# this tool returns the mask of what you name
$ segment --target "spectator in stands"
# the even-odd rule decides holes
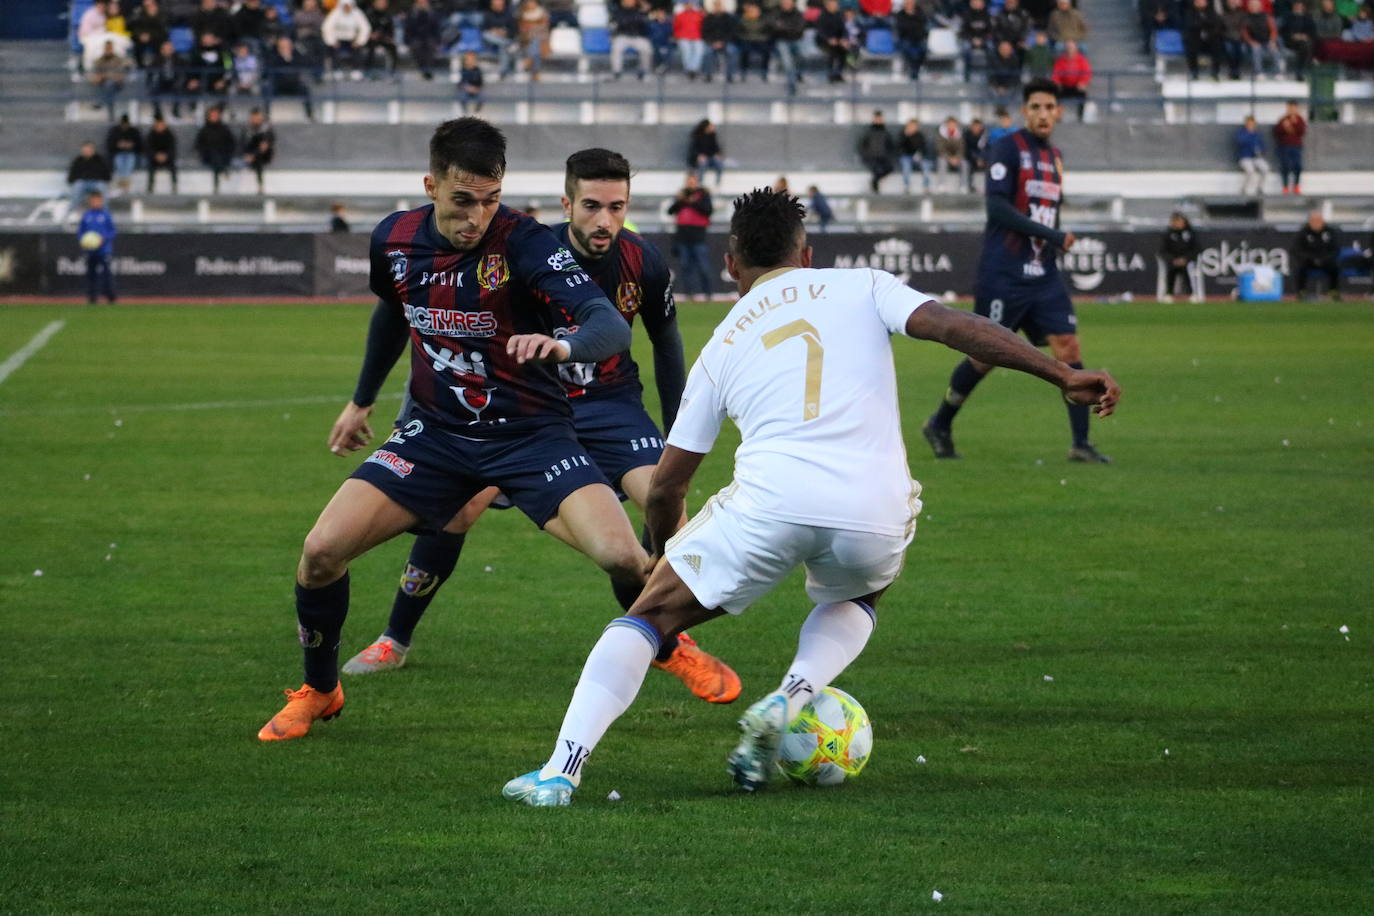
[[[215,104],[206,111],[204,123],[199,129],[195,138],[194,147],[201,161],[212,173],[213,191],[218,194],[221,178],[228,174],[236,149],[237,143],[230,128],[223,122],[223,109]]]
[[[1051,74],[1056,56],[1044,30],[1036,32],[1031,46],[1027,51],[1024,58],[1026,75],[1030,78],[1047,77]]]
[[[1305,79],[1306,71],[1312,60],[1315,41],[1315,23],[1312,16],[1307,13],[1305,3],[1300,0],[1294,0],[1290,13],[1283,19],[1280,31],[1283,44],[1294,55],[1294,77],[1299,80]]]
[[[911,179],[914,172],[919,170],[922,177],[922,189],[924,193],[929,193],[931,168],[928,144],[918,119],[913,118],[907,121],[898,137],[897,143],[898,160],[902,174],[904,193],[911,193]]]
[[[123,88],[132,65],[129,59],[116,52],[113,42],[106,40],[103,52],[95,61],[87,75],[88,80],[98,91],[101,100],[97,107],[104,106],[110,119],[114,120],[114,108],[116,96]]]
[[[762,81],[766,82],[768,77],[768,68],[772,55],[772,39],[770,22],[763,17],[759,3],[748,0],[743,5],[739,25],[737,41],[740,51],[740,61],[739,72],[742,80],[746,80],[751,61],[756,63]]]
[[[707,301],[713,289],[706,238],[706,231],[713,209],[710,193],[700,185],[698,173],[689,171],[686,176],[683,188],[679,190],[668,210],[669,214],[675,216],[676,226],[674,242],[680,270],[682,287],[692,301]]]
[[[200,35],[200,45],[187,62],[187,79],[184,85],[185,94],[192,97],[192,105],[197,104],[196,96],[207,95],[225,95],[233,79],[233,62],[231,57],[220,45],[218,37],[212,31]]]
[[[1032,25],[1031,16],[1021,6],[1019,0],[1005,0],[1002,11],[994,17],[993,24],[992,39],[996,42],[1010,42],[1019,55],[1027,49]]]
[[[464,114],[481,112],[483,102],[483,75],[476,52],[464,52],[458,88],[458,97]]]
[[[1023,0],[1022,6],[1031,17],[1034,29],[1038,32],[1042,32],[1046,29],[1049,17],[1055,7],[1054,0]]]
[[[549,13],[551,30],[563,25],[575,28],[579,27],[576,11],[576,0],[548,0],[543,4]]]
[[[79,154],[70,163],[67,178],[71,194],[71,205],[73,209],[80,208],[92,193],[104,193],[107,185],[112,176],[109,164],[105,158],[97,152],[94,142],[86,141],[81,145]]]
[[[1293,265],[1293,278],[1296,282],[1296,294],[1301,298],[1306,288],[1307,274],[1313,270],[1326,274],[1331,299],[1340,299],[1340,276],[1339,259],[1342,246],[1341,234],[1338,228],[1326,224],[1321,211],[1312,209],[1305,225],[1301,227],[1294,240],[1291,255]]]
[[[861,137],[858,146],[859,157],[870,173],[870,188],[873,193],[878,193],[880,180],[894,171],[897,154],[897,145],[886,125],[883,114],[880,110],[874,110],[870,124]]]
[[[138,128],[131,123],[129,115],[124,113],[118,123],[109,130],[106,139],[106,151],[113,168],[113,177],[115,188],[125,194],[129,193],[131,177],[138,163],[138,158],[143,149],[143,138]]]
[[[151,194],[154,190],[156,172],[160,170],[168,170],[171,180],[171,190],[174,195],[177,191],[176,142],[175,135],[170,129],[165,119],[158,113],[146,139],[147,191]]]
[[[1145,0],[1141,8],[1146,19],[1144,53],[1150,54],[1154,52],[1157,41],[1154,37],[1159,32],[1165,30],[1174,30],[1179,28],[1179,23],[1176,18],[1173,0]]]
[[[908,77],[913,81],[919,80],[920,72],[928,52],[929,22],[925,12],[915,0],[904,0],[902,6],[892,17],[892,25],[895,47],[903,62]]]
[[[265,169],[272,161],[275,151],[275,134],[262,109],[254,107],[250,112],[248,121],[243,130],[240,145],[241,156],[245,166],[254,172],[257,182],[257,190],[260,195],[265,193]]]
[[[1007,108],[999,106],[995,111],[994,115],[997,119],[997,123],[988,129],[988,138],[986,146],[989,150],[1001,137],[1014,132],[1017,129],[1013,123],[1012,117]]]
[[[1065,52],[1056,59],[1052,73],[1053,80],[1060,88],[1060,99],[1078,99],[1077,111],[1078,121],[1083,122],[1088,89],[1092,78],[1092,69],[1088,58],[1080,52],[1076,42],[1071,40],[1065,42]]]
[[[394,76],[397,70],[399,56],[396,41],[395,26],[389,4],[389,0],[372,0],[372,4],[364,15],[369,25],[366,47],[365,67],[370,76],[376,74],[377,70],[376,62],[379,55],[385,59],[384,72],[388,77]]]
[[[1226,11],[1222,14],[1223,26],[1223,47],[1227,60],[1229,79],[1239,80],[1241,63],[1247,52],[1245,29],[1248,15],[1241,0],[1226,0],[1227,6]]]
[[[336,202],[330,206],[331,215],[329,232],[334,233],[350,233],[351,227],[346,218],[344,204],[340,202]]]
[[[1007,97],[1019,91],[1022,80],[1021,59],[1014,46],[1010,41],[1004,40],[998,43],[996,51],[989,65],[988,84],[994,96],[1001,98]]]
[[[1313,16],[1315,29],[1314,33],[1317,41],[1341,40],[1343,32],[1348,26],[1347,20],[1336,11],[1334,0],[1321,0],[1319,10]]]
[[[1258,130],[1256,119],[1252,116],[1247,116],[1235,135],[1235,149],[1238,164],[1244,174],[1241,189],[1242,195],[1253,193],[1261,196],[1264,192],[1264,183],[1270,171],[1265,155],[1265,144],[1262,136]],[[1253,179],[1254,191],[1249,190]]]
[[[180,98],[187,74],[185,61],[175,51],[173,44],[168,40],[161,44],[155,56],[148,62],[143,71],[149,98],[153,106],[155,116],[161,114],[165,100],[171,100],[173,114],[179,116]]]
[[[843,15],[840,11],[838,0],[824,0],[823,9],[814,22],[815,42],[826,56],[829,82],[836,83],[843,82],[843,73],[852,49]]]
[[[325,60],[328,54],[323,38],[323,24],[325,16],[320,8],[318,0],[302,0],[301,8],[293,14],[293,26],[295,31],[294,46],[305,64],[309,66],[317,82],[321,79]]]
[[[808,208],[810,213],[814,214],[818,219],[820,231],[825,232],[828,226],[834,219],[833,210],[827,198],[815,184],[808,187],[809,203]]]
[[[795,94],[797,86],[802,80],[801,68],[803,59],[802,41],[808,25],[804,13],[798,8],[796,0],[780,0],[769,17],[770,39],[787,83],[789,94]]]
[[[1186,59],[1191,79],[1199,79],[1199,57],[1206,54],[1210,61],[1212,78],[1217,81],[1220,77],[1220,69],[1224,56],[1223,40],[1224,28],[1221,18],[1212,5],[1211,0],[1193,0],[1192,7],[1187,11],[1183,36]]]
[[[723,154],[716,127],[709,119],[702,119],[693,129],[690,135],[687,161],[688,167],[695,170],[698,182],[703,180],[705,171],[709,169],[715,172],[717,189],[723,179]]]
[[[706,48],[703,38],[703,24],[705,14],[696,0],[688,0],[676,14],[673,19],[673,36],[676,42],[681,66],[689,81],[694,81],[701,74]]]
[[[1356,13],[1355,19],[1342,35],[1343,40],[1358,43],[1365,43],[1374,42],[1374,18],[1368,5],[1361,5]]]
[[[84,46],[87,41],[102,35],[107,32],[107,12],[104,0],[96,0],[82,14],[78,22],[77,34],[78,42]]]
[[[321,35],[335,79],[342,79],[346,70],[351,70],[354,79],[361,79],[361,52],[368,44],[371,34],[371,23],[352,0],[339,0],[338,4],[323,18]],[[503,0],[492,0],[493,10]]]
[[[985,156],[987,144],[987,132],[981,119],[974,118],[964,132],[964,153],[967,165],[967,189],[969,193],[977,192],[976,180],[985,171]]]
[[[242,42],[235,47],[235,55],[233,60],[234,72],[234,85],[237,92],[243,94],[254,94],[258,92],[260,87],[261,66],[258,58],[248,43]]]
[[[549,14],[538,0],[522,0],[517,12],[517,46],[524,61],[532,81],[538,81],[551,30]],[[646,58],[641,63],[648,63]]]
[[[301,97],[304,111],[309,120],[314,120],[312,93],[306,74],[310,65],[297,54],[295,43],[288,37],[277,38],[274,49],[269,57],[264,84],[264,111],[270,115],[272,100],[278,96]]]
[[[967,162],[965,158],[964,135],[956,118],[950,116],[937,128],[935,146],[938,168],[941,173],[957,175],[956,182],[956,189],[963,189],[967,184]]]
[[[490,0],[490,5],[482,19],[481,32],[484,45],[489,52],[494,52],[497,56],[498,78],[503,78],[514,71],[514,58],[513,53],[518,26],[514,15],[507,9],[505,0]]]
[[[105,206],[103,194],[99,191],[92,191],[85,200],[86,208],[82,215],[76,232],[78,239],[90,232],[98,233],[102,239],[101,245],[86,251],[87,302],[94,306],[103,295],[112,305],[116,300],[111,263],[116,230],[112,214]]]
[[[1057,0],[1056,9],[1050,14],[1046,30],[1056,49],[1062,51],[1070,41],[1077,43],[1080,47],[1089,34],[1089,27],[1081,12],[1072,6],[1071,0]]]
[[[434,64],[439,36],[440,20],[433,11],[429,0],[415,0],[413,7],[406,15],[403,28],[406,45],[415,64],[423,79],[432,81]]]
[[[723,65],[727,82],[733,82],[738,66],[738,48],[735,42],[738,32],[738,20],[733,14],[726,12],[720,0],[711,0],[702,25],[702,35],[706,48],[703,67],[706,81],[710,82]]]
[[[255,54],[263,50],[263,30],[266,20],[266,13],[260,0],[243,0],[232,14],[234,40],[248,43]]]
[[[156,0],[143,0],[142,6],[129,18],[130,35],[133,41],[133,58],[138,67],[145,68],[155,56],[162,43],[168,39],[169,34],[166,22]]]
[[[849,51],[846,62],[850,69],[857,70],[862,51],[866,45],[866,31],[857,9],[850,7],[842,8],[842,14]]]
[[[1185,215],[1175,211],[1171,216],[1169,225],[1161,240],[1158,256],[1166,268],[1164,302],[1172,302],[1179,280],[1185,281],[1188,295],[1193,295],[1194,290],[1191,266],[1200,254],[1201,248],[1198,238]]]
[[[1261,0],[1249,0],[1245,19],[1244,36],[1251,58],[1253,74],[1258,79],[1266,74],[1266,62],[1270,65],[1275,77],[1282,71],[1282,55],[1278,40],[1278,30],[1272,15],[1264,11]]]
[[[285,23],[281,20],[279,8],[275,5],[269,5],[264,8],[264,17],[261,27],[260,36],[261,40],[259,56],[265,58],[281,37],[290,37],[290,31]]]
[[[232,17],[228,10],[220,6],[217,0],[201,0],[200,9],[192,16],[191,25],[194,35],[195,43],[199,48],[201,37],[206,34],[213,34],[221,45],[232,40],[234,36],[234,26]]]
[[[1285,113],[1273,128],[1273,132],[1284,194],[1301,194],[1300,182],[1303,163],[1303,151],[1307,126],[1305,120],[1300,114],[1297,100],[1288,100]]]
[[[653,67],[656,74],[666,74],[670,66],[675,46],[670,10],[661,6],[650,6],[648,12],[649,38],[653,53]]]
[[[612,20],[612,34],[610,58],[612,77],[619,80],[623,70],[625,51],[634,50],[638,78],[642,80],[652,64],[652,44],[649,39],[649,24],[644,3],[640,0],[620,0]]]
[[[984,0],[969,0],[968,7],[961,16],[959,34],[964,71],[964,82],[970,82],[974,56],[980,57],[986,66],[991,53],[991,45],[992,19],[985,7]]]

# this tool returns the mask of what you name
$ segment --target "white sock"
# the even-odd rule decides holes
[[[611,621],[589,654],[567,711],[553,753],[539,774],[541,779],[563,776],[576,786],[580,784],[582,765],[611,724],[631,705],[658,650],[658,635],[649,624],[637,618],[622,617]]]
[[[787,699],[787,714],[789,724],[813,697],[827,686],[861,653],[875,626],[874,618],[866,607],[855,600],[817,605],[805,622],[800,632],[797,653],[779,689]]]

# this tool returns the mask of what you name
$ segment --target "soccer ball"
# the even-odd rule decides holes
[[[804,707],[783,736],[777,765],[784,775],[796,782],[810,785],[827,786],[837,785],[862,771],[871,754],[873,740],[871,723],[864,709],[852,696],[834,687],[828,687]]]
[[[80,246],[83,250],[92,251],[99,249],[104,243],[104,237],[100,232],[93,230],[80,234],[79,241]]]

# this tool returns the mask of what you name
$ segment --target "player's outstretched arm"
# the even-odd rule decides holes
[[[691,481],[705,455],[668,444],[660,458],[653,475],[645,506],[645,523],[651,539],[651,558],[655,559],[662,554],[667,541],[677,530],[685,510],[685,498]]]
[[[940,342],[983,363],[1022,371],[1048,381],[1061,389],[1066,399],[1078,404],[1090,405],[1099,416],[1105,417],[1113,413],[1121,393],[1118,384],[1107,372],[1098,370],[1077,370],[1047,355],[998,323],[966,311],[946,307],[929,299],[908,316],[905,329],[908,336]]]
[[[511,335],[507,343],[507,353],[516,358],[517,363],[534,362],[596,362],[629,349],[632,341],[630,327],[604,296],[598,296],[579,303],[573,310],[573,318],[579,329],[569,336],[558,339],[539,333]]]

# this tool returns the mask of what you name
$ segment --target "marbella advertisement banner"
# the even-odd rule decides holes
[[[368,298],[368,234],[246,233],[123,233],[116,239],[113,266],[119,295],[187,298],[272,297]],[[897,275],[914,288],[933,295],[969,297],[973,292],[983,234],[975,231],[925,232],[915,230],[883,233],[810,233],[815,267],[876,267]],[[1060,256],[1061,273],[1071,294],[1082,299],[1154,298],[1162,289],[1162,267],[1158,258],[1160,232],[1115,230],[1080,234],[1072,250]],[[87,261],[73,234],[0,234],[0,296],[83,296]],[[1264,265],[1289,273],[1291,234],[1267,228],[1202,230],[1197,270],[1207,295],[1229,295],[1236,287],[1238,275],[1253,266]],[[713,292],[724,294],[732,288],[723,266],[725,235],[709,235],[711,264],[720,265]],[[648,237],[662,249],[672,266],[678,264],[671,233],[650,233]]]

